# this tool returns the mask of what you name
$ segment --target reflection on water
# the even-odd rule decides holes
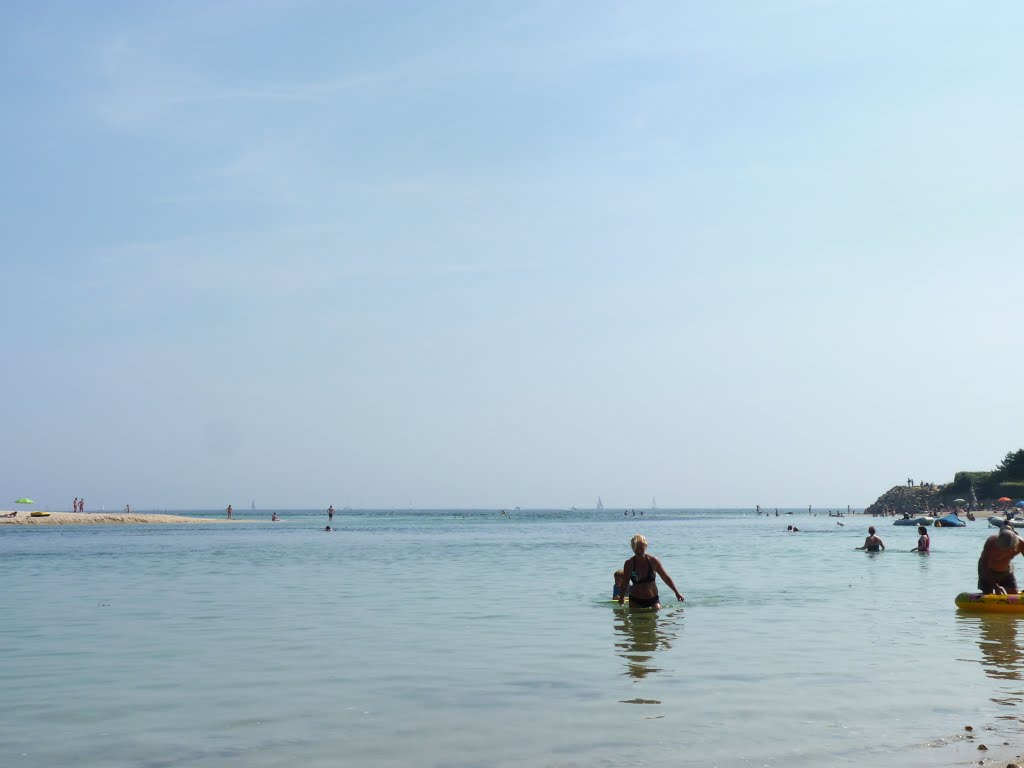
[[[682,610],[670,608],[659,611],[632,611],[627,608],[617,608],[614,613],[615,619],[615,646],[617,654],[623,658],[627,669],[626,673],[637,679],[644,679],[648,674],[660,672],[661,668],[657,664],[657,652],[668,650],[678,638],[682,628],[681,620]]]
[[[1002,614],[980,615],[978,644],[982,654],[985,673],[992,678],[1006,680],[1020,680],[1024,662],[1024,657],[1018,641],[1018,624],[1020,619],[1015,616]]]
[[[1010,614],[983,614],[976,616],[958,616],[960,630],[974,633],[981,656],[980,662],[986,675],[998,683],[990,700],[998,705],[1017,708],[1024,700],[1024,692],[1020,683],[1024,676],[1024,654],[1018,638],[1018,631],[1023,617]],[[1016,719],[1020,716],[1015,714],[1011,719]]]

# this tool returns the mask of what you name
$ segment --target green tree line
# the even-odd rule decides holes
[[[953,482],[944,490],[948,493],[966,497],[973,487],[974,493],[979,500],[994,499],[1004,496],[1014,499],[1024,499],[1024,448],[1013,452],[1009,452],[994,470],[985,472],[959,472],[955,474]]]

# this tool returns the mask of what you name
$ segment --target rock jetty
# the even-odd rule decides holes
[[[892,488],[884,493],[872,504],[865,509],[865,514],[871,515],[895,512],[898,515],[905,513],[915,515],[925,510],[936,510],[945,503],[945,497],[941,492],[939,486],[932,485],[920,486],[912,486],[900,485]]]

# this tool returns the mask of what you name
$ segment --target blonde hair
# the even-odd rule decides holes
[[[636,553],[637,545],[642,544],[646,547],[647,543],[648,543],[645,537],[641,534],[637,533],[631,539],[630,545],[632,550]]]

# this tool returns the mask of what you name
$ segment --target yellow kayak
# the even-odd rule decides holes
[[[40,511],[34,511],[30,513],[30,517],[48,517],[52,513]]]

